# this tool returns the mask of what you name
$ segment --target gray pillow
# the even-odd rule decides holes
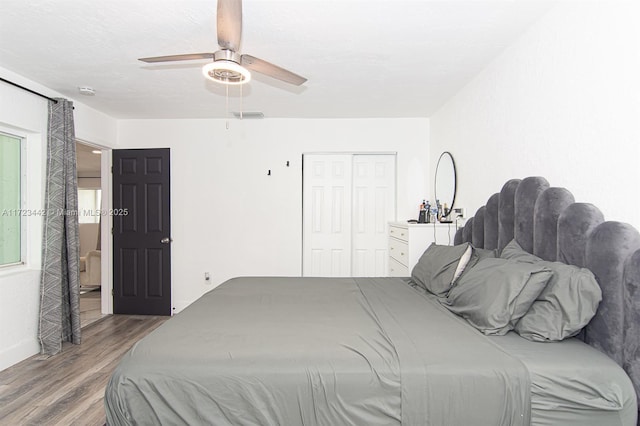
[[[470,245],[472,250],[470,254],[470,260],[463,265],[462,269],[454,278],[452,285],[455,285],[458,279],[463,275],[465,271],[471,270],[473,266],[483,259],[488,258],[494,258],[499,257],[497,254],[497,250],[492,250],[480,248],[477,248],[471,244]],[[459,265],[463,263],[463,257]]]
[[[523,262],[527,262],[531,263],[543,261],[542,259],[522,249],[515,239],[513,239],[504,247],[500,255],[500,258],[519,261]]]
[[[472,250],[473,250],[471,259],[467,266],[467,270],[469,270],[477,263],[482,259],[499,257],[497,254],[497,250],[493,250],[478,248],[472,245]]]
[[[440,297],[445,297],[455,280],[458,267],[461,259],[471,248],[469,243],[460,244],[455,246],[439,245],[432,243],[423,254],[413,269],[411,277],[414,282],[428,291]],[[465,265],[460,265],[461,269],[459,272],[464,269]],[[471,256],[466,256],[467,260]]]
[[[523,337],[533,341],[559,341],[578,334],[582,328],[586,326],[595,314],[602,297],[601,290],[592,272],[587,269],[558,262],[551,262],[542,260],[524,251],[514,240],[507,245],[503,251],[501,257],[535,262],[552,270],[553,276],[546,287],[533,304],[529,310],[516,325],[515,331]]]
[[[503,335],[514,328],[516,324],[527,311],[544,288],[553,274],[549,269],[536,264],[512,261],[498,258],[487,258],[481,260],[464,274],[441,303],[451,311],[463,317],[472,325],[485,334],[491,335],[495,334]]]

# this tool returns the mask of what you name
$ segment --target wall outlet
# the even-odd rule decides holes
[[[454,217],[466,217],[466,212],[465,208],[459,207],[460,208],[455,208],[453,209]]]

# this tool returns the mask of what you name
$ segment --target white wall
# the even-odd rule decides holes
[[[459,174],[459,191],[458,206],[467,207],[471,216],[509,178],[537,175],[546,177],[552,185],[566,187],[575,195],[577,201],[591,202],[601,208],[607,219],[624,221],[640,228],[640,196],[637,189],[640,178],[640,30],[637,19],[640,14],[640,2],[567,2],[554,8],[509,48],[431,118],[430,142],[433,162],[441,151],[448,150],[454,154]]]
[[[231,120],[227,131],[224,120],[121,120],[118,124],[118,143],[121,148],[167,147],[171,149],[172,259],[173,302],[177,312],[214,286],[233,276],[244,275],[300,275],[302,258],[302,153],[310,152],[378,151],[398,153],[398,219],[416,217],[419,204],[429,186],[427,169],[429,123],[427,119],[398,119],[326,120],[265,119],[261,120]],[[211,272],[211,285],[205,285],[204,271]]]
[[[42,217],[34,216],[27,218],[26,252],[26,265],[0,269],[0,370],[39,352],[37,337],[39,302],[39,288],[41,263]],[[43,208],[47,125],[47,101],[13,86],[0,81],[0,128],[10,129],[27,137],[26,148],[27,162],[26,208],[38,210]],[[116,126],[115,120],[80,103],[75,102],[74,118],[77,137],[110,146],[115,144]],[[60,96],[47,88],[0,67],[0,75],[4,78],[52,97]]]

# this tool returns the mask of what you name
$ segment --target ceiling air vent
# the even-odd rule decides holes
[[[233,114],[235,118],[242,119],[263,119],[265,115],[261,112],[237,112],[235,111],[231,113]]]

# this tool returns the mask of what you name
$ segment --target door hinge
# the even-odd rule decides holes
[[[111,229],[111,233],[113,236],[114,231],[113,230],[113,226]]]
[[[111,295],[114,296],[115,294],[114,289],[111,290]]]
[[[111,173],[113,173],[113,166],[111,166],[110,169]]]

